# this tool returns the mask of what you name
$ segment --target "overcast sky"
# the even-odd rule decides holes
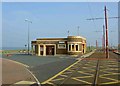
[[[2,5],[2,15],[3,13],[2,20],[3,30],[2,35],[3,41],[3,47],[24,47],[25,44],[27,44],[27,22],[25,22],[25,19],[28,19],[32,21],[32,24],[30,24],[30,40],[34,40],[37,38],[52,38],[50,37],[60,38],[67,37],[67,33],[68,29],[70,31],[70,35],[77,35],[78,31],[77,29],[78,25],[80,27],[79,32],[80,36],[86,37],[88,46],[89,45],[95,45],[95,41],[98,40],[98,44],[101,45],[102,39],[102,32],[104,21],[103,19],[99,20],[91,21],[86,20],[86,19],[100,17],[104,17],[104,7],[106,4],[108,11],[108,16],[111,17],[117,17],[118,15],[118,3],[116,2],[106,2],[108,3],[102,2],[93,2],[89,3],[87,2],[83,2],[67,3],[63,2],[59,3],[47,2],[48,3],[36,2],[37,3],[29,2],[14,3],[10,2],[6,3],[4,2]],[[117,45],[118,43],[118,19],[109,19],[109,45]]]

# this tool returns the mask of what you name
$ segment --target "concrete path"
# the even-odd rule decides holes
[[[2,84],[8,84],[8,85],[21,81],[21,80],[30,81],[36,82],[35,77],[34,79],[33,75],[31,75],[31,73],[26,69],[27,68],[22,65],[16,63],[10,60],[6,59],[4,59],[0,58],[1,61],[2,59]]]

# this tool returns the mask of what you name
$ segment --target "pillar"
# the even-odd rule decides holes
[[[40,56],[40,45],[38,43],[38,56]]]
[[[46,45],[43,45],[43,56],[46,56]]]
[[[72,44],[70,44],[71,46],[71,50],[69,51],[72,51]]]
[[[68,52],[69,50],[69,43],[68,45]]]
[[[79,47],[80,47],[78,43],[78,52],[79,50],[80,52],[80,48]]]
[[[54,55],[56,55],[56,45],[54,45]]]
[[[74,43],[74,51],[76,51],[76,45]]]

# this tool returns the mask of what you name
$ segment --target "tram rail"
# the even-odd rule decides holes
[[[105,57],[103,53],[99,52],[95,52],[94,54],[89,57],[82,59],[78,61],[71,66],[67,68],[61,72],[51,78],[47,80],[42,83],[44,85],[46,84],[52,86],[78,86],[83,85],[81,86],[87,85],[91,86],[106,85],[114,85],[115,83],[115,86],[120,83],[120,81],[118,77],[120,77],[119,69],[119,65],[120,63],[117,58],[119,57],[115,57],[114,52],[113,54],[109,54],[111,55],[109,59],[103,58]]]

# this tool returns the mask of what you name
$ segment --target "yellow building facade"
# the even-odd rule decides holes
[[[31,42],[32,52],[32,54],[34,54],[38,56],[54,55],[78,55],[86,53],[86,38],[79,36],[69,36],[66,38],[39,38],[34,41]]]

